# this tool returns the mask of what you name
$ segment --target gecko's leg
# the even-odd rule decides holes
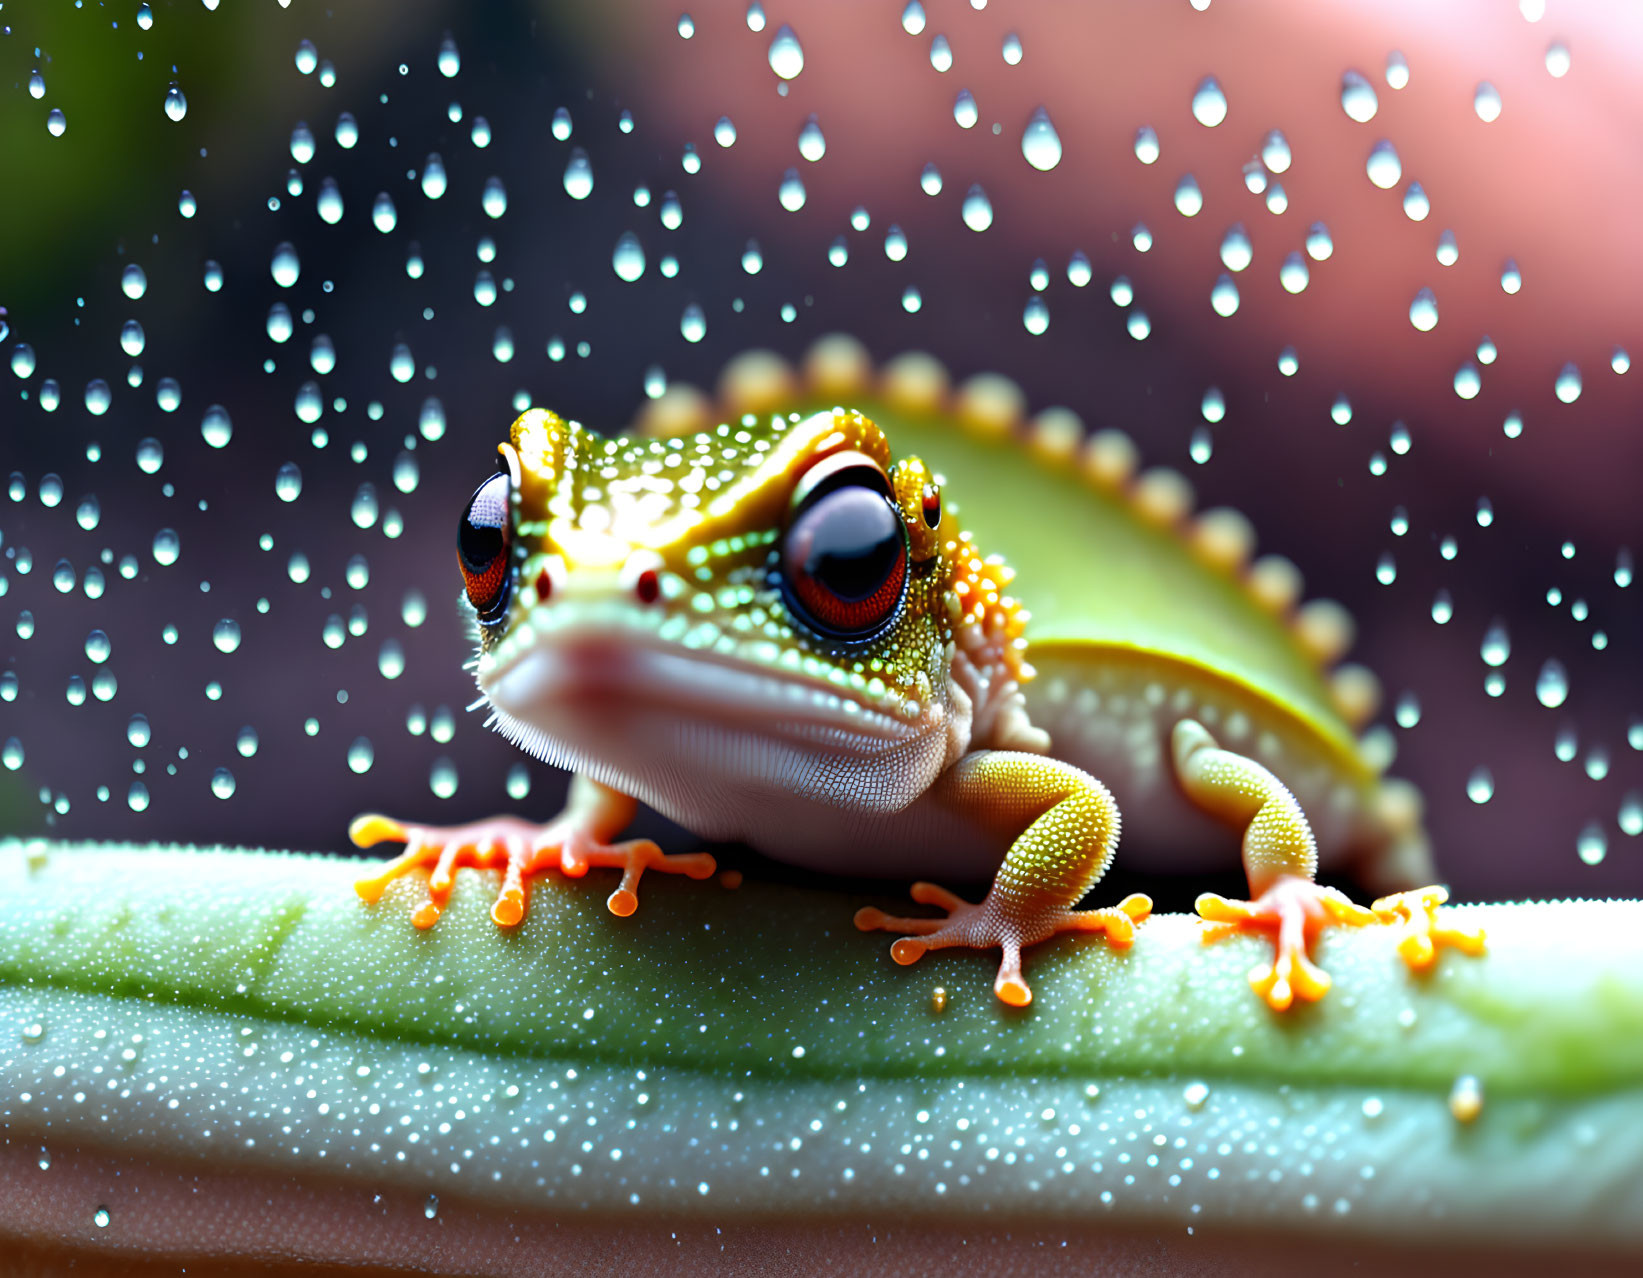
[[[1173,731],[1172,748],[1176,771],[1187,794],[1210,813],[1244,825],[1243,860],[1252,900],[1235,902],[1207,892],[1197,899],[1197,913],[1215,926],[1203,930],[1206,943],[1239,931],[1258,930],[1272,934],[1275,948],[1274,963],[1255,967],[1250,977],[1252,987],[1274,1010],[1285,1011],[1296,999],[1319,1000],[1330,989],[1330,977],[1309,960],[1308,950],[1319,932],[1328,925],[1358,926],[1402,917],[1409,921],[1412,938],[1419,929],[1415,914],[1427,923],[1422,935],[1430,946],[1463,934],[1432,926],[1431,913],[1442,898],[1429,889],[1376,902],[1385,909],[1371,912],[1337,891],[1314,882],[1318,856],[1311,828],[1294,796],[1265,766],[1219,747],[1210,733],[1194,720],[1182,720]],[[1419,939],[1407,939],[1399,950],[1413,968],[1431,962]],[[1481,952],[1481,934],[1470,952]]]
[[[1399,953],[1412,970],[1424,970],[1432,966],[1440,945],[1448,945],[1468,955],[1481,955],[1485,949],[1485,933],[1483,929],[1463,929],[1441,924],[1437,917],[1438,910],[1448,899],[1448,890],[1440,885],[1380,897],[1370,907],[1382,922],[1404,925],[1404,933],[1398,944]]]
[[[715,871],[715,859],[707,853],[664,855],[653,841],[642,839],[613,844],[608,841],[631,821],[637,801],[581,775],[573,778],[565,810],[549,824],[537,825],[512,817],[496,817],[452,827],[411,825],[378,814],[365,814],[350,824],[350,838],[361,848],[385,841],[403,841],[407,847],[402,854],[355,882],[356,891],[367,903],[376,901],[393,879],[430,864],[427,899],[412,916],[416,927],[431,928],[449,900],[456,869],[466,864],[478,868],[501,867],[504,878],[490,915],[498,926],[514,926],[523,919],[528,903],[526,881],[531,874],[556,867],[571,878],[585,875],[591,866],[614,866],[624,869],[622,881],[606,902],[613,913],[630,916],[637,907],[636,887],[646,868],[703,879]]]
[[[1119,812],[1108,790],[1085,773],[1058,761],[1024,753],[993,751],[967,754],[935,782],[928,797],[1013,840],[984,902],[972,905],[930,882],[913,885],[913,900],[947,910],[945,917],[894,917],[869,907],[856,913],[857,928],[909,933],[890,948],[896,962],[909,965],[930,950],[956,946],[1003,950],[994,989],[1000,1000],[1019,1007],[1033,998],[1021,970],[1020,949],[1066,931],[1101,931],[1116,949],[1132,943],[1136,924],[1150,915],[1151,899],[1133,894],[1114,908],[1080,911],[1071,908],[1107,870],[1119,833]]]

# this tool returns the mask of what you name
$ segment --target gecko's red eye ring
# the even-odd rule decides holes
[[[893,617],[906,591],[908,554],[902,518],[885,490],[881,472],[861,467],[829,477],[833,482],[811,493],[791,520],[781,547],[780,574],[788,606],[813,630],[833,638],[860,640],[875,634]]]
[[[460,520],[458,532],[458,554],[467,596],[482,622],[493,622],[500,618],[507,605],[510,577],[510,476],[499,472],[486,480],[472,495]]]

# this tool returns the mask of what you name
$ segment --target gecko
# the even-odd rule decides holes
[[[1253,990],[1276,1011],[1324,996],[1331,980],[1308,953],[1324,927],[1401,926],[1399,952],[1412,969],[1428,968],[1442,945],[1480,954],[1483,934],[1449,925],[1440,915],[1417,790],[1387,775],[1375,734],[1354,735],[1376,709],[1377,682],[1363,667],[1336,664],[1352,640],[1350,617],[1327,600],[1300,605],[1300,573],[1286,558],[1254,558],[1250,523],[1231,509],[1194,514],[1188,481],[1166,468],[1137,473],[1137,448],[1115,429],[1092,433],[1066,408],[1027,418],[1020,388],[991,374],[954,388],[937,360],[913,353],[877,369],[853,338],[821,340],[798,368],[756,351],[727,367],[718,410],[697,391],[668,392],[629,435],[609,437],[536,407],[521,414],[459,519],[457,555],[478,652],[471,666],[491,725],[529,754],[574,773],[565,810],[545,825],[507,816],[440,828],[367,813],[349,827],[356,845],[401,841],[406,849],[355,884],[368,903],[402,874],[427,873],[417,927],[435,924],[464,865],[501,870],[491,919],[505,929],[524,919],[533,874],[621,870],[608,909],[629,916],[646,870],[710,878],[717,864],[708,852],[664,853],[651,839],[617,840],[641,801],[704,839],[736,841],[814,873],[916,878],[910,897],[938,914],[900,916],[864,907],[856,927],[900,934],[889,953],[901,965],[952,946],[1000,951],[994,993],[1009,1006],[1031,1003],[1021,952],[1061,932],[1095,933],[1124,950],[1153,908],[1145,895],[1080,909],[1123,841],[1165,867],[1214,855],[1240,833],[1249,898],[1198,897],[1206,943],[1240,931],[1269,936],[1273,959],[1250,972]],[[1392,892],[1366,907],[1316,880],[1320,857]],[[966,901],[935,879],[992,882],[981,902]]]

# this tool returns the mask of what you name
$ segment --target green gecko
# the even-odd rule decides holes
[[[1109,866],[1120,838],[1157,856],[1204,857],[1241,828],[1250,901],[1200,896],[1206,941],[1245,928],[1271,932],[1276,954],[1250,981],[1275,1010],[1324,995],[1330,980],[1307,956],[1323,926],[1399,923],[1410,967],[1428,966],[1441,943],[1480,953],[1484,938],[1440,924],[1441,887],[1387,896],[1369,910],[1314,882],[1320,853],[1385,886],[1410,887],[1432,873],[1415,790],[1385,778],[1351,728],[1373,714],[1376,683],[1358,666],[1325,673],[1350,643],[1351,623],[1337,604],[1297,606],[1300,574],[1284,559],[1249,560],[1254,536],[1241,515],[1215,510],[1192,519],[1186,480],[1163,469],[1135,476],[1135,447],[1113,430],[1090,437],[1066,409],[1022,423],[1021,392],[999,377],[979,377],[954,393],[931,358],[905,355],[879,372],[850,338],[818,342],[800,374],[766,353],[744,356],[726,371],[723,419],[689,393],[664,398],[632,437],[606,437],[536,408],[521,415],[460,520],[458,554],[479,648],[473,671],[497,729],[532,755],[575,772],[566,811],[541,827],[508,816],[445,829],[362,815],[349,831],[357,844],[402,840],[407,850],[356,886],[372,902],[396,876],[431,865],[417,926],[434,925],[462,864],[502,869],[492,919],[505,928],[523,919],[531,874],[621,868],[609,909],[631,915],[646,868],[706,879],[717,868],[710,854],[665,855],[651,840],[615,841],[641,800],[706,839],[743,841],[777,859],[823,873],[993,880],[979,905],[920,880],[911,896],[943,914],[908,918],[862,909],[856,926],[905,934],[890,949],[900,964],[952,945],[1002,951],[994,992],[1012,1006],[1031,1002],[1020,951],[1062,931],[1100,932],[1116,948],[1130,945],[1152,902],[1137,894],[1105,908],[1075,908]]]

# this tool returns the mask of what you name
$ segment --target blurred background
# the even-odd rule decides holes
[[[335,849],[361,809],[450,822],[505,809],[550,816],[566,781],[484,731],[473,698],[453,551],[454,524],[514,414],[531,402],[615,430],[671,385],[712,386],[726,360],[753,346],[797,356],[821,334],[850,331],[879,358],[927,349],[960,377],[990,369],[1018,380],[1033,411],[1058,404],[1135,436],[1145,461],[1187,472],[1203,505],[1232,504],[1360,623],[1354,657],[1382,675],[1397,771],[1424,788],[1440,866],[1465,898],[1643,892],[1643,614],[1631,556],[1643,550],[1642,238],[1633,229],[1643,190],[1643,11],[1626,4],[1120,0],[1076,6],[994,0],[526,3],[120,2],[0,6],[0,474],[0,832]],[[1182,909],[1205,880],[1157,890]]]

